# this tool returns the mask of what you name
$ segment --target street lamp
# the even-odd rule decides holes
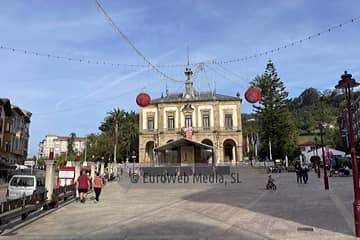
[[[355,81],[355,79],[352,79],[352,75],[347,73],[347,71],[345,71],[335,88],[340,89],[345,89],[346,98],[347,102],[349,133],[351,153],[352,169],[353,178],[354,192],[354,201],[353,205],[354,209],[354,215],[355,227],[356,237],[360,237],[360,199],[359,182],[358,169],[357,165],[355,145],[353,125],[353,119],[351,100],[351,89],[360,85],[360,84]]]
[[[318,156],[317,140],[317,139],[316,135],[315,138],[315,146],[316,158],[317,172],[318,178],[322,177],[320,175],[320,158]]]
[[[324,125],[320,123],[319,125],[320,131],[321,142],[322,154],[323,161],[324,175],[324,182],[325,190],[329,190],[329,185],[327,173],[327,166],[328,168],[327,160],[325,156],[324,149],[323,137],[323,133]]]

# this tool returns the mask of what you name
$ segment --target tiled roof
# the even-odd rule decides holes
[[[315,145],[315,141],[313,140],[304,140],[299,142],[299,146],[310,146]]]

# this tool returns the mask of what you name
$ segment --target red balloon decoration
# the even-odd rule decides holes
[[[253,103],[254,103],[258,102],[261,98],[261,90],[258,88],[250,87],[250,89],[249,87],[245,93],[245,98],[248,102]]]
[[[151,101],[151,98],[149,94],[145,93],[141,92],[143,93],[139,93],[136,98],[136,103],[141,107],[145,107],[149,105]]]

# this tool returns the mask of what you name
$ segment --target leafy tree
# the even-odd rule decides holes
[[[250,146],[249,147],[249,152],[248,154],[249,158],[255,157],[255,149],[257,145],[259,142],[257,138],[258,138],[259,128],[259,124],[257,120],[257,118],[255,114],[242,114],[242,127],[243,137],[246,137],[249,141]]]
[[[45,160],[48,160],[50,158],[46,157],[41,157],[37,159],[37,164],[41,166],[44,166],[45,164]]]
[[[70,132],[70,138],[68,140],[68,146],[67,150],[68,154],[73,154],[74,152],[74,144],[76,136],[76,133],[72,132],[71,134]]]
[[[320,93],[317,89],[313,88],[310,88],[306,89],[301,93],[299,97],[292,100],[289,105],[289,109],[292,110],[298,108],[307,106],[311,106],[318,103],[320,99]]]
[[[114,147],[115,141],[117,144],[117,149],[116,153],[117,159],[124,160],[134,151],[138,156],[138,145],[139,139],[138,132],[139,128],[138,124],[139,120],[139,115],[133,111],[129,112],[116,108],[111,111],[107,113],[107,115],[104,120],[99,127],[101,134],[91,134],[88,136],[87,149],[90,156],[103,157],[106,159],[113,159],[114,155]],[[116,133],[116,128],[118,130]]]
[[[257,76],[251,83],[252,86],[257,87],[261,89],[261,99],[258,105],[253,106],[258,117],[261,143],[260,155],[263,159],[269,156],[269,144],[271,141],[272,153],[273,159],[279,158],[284,159],[285,155],[288,155],[290,159],[294,158],[299,152],[297,145],[297,137],[298,135],[296,126],[291,114],[288,109],[287,105],[289,101],[288,98],[288,93],[285,89],[285,86],[278,76],[274,65],[270,60],[265,68],[265,73],[260,76]]]

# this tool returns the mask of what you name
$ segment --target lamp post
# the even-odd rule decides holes
[[[114,152],[113,160],[116,166],[117,163],[117,150],[118,134],[118,120],[116,120],[115,129],[115,137]]]
[[[324,150],[323,135],[323,128],[324,128],[323,124],[320,123],[319,125],[320,131],[321,142],[322,154],[323,161],[324,175],[324,184],[325,190],[329,190],[329,185],[327,173],[327,169],[328,165],[327,164],[327,160],[325,156]]]
[[[320,175],[320,158],[318,156],[317,142],[317,138],[315,135],[315,145],[316,157],[317,173],[318,178],[322,177]]]
[[[352,79],[352,75],[347,73],[347,71],[345,71],[335,88],[340,89],[345,89],[345,93],[347,102],[346,106],[348,111],[348,118],[350,145],[351,152],[352,170],[353,177],[354,195],[354,201],[353,205],[356,237],[360,237],[360,199],[359,182],[358,169],[357,165],[355,145],[354,136],[352,113],[351,94],[351,89],[360,85],[360,84],[355,81],[355,79]]]

